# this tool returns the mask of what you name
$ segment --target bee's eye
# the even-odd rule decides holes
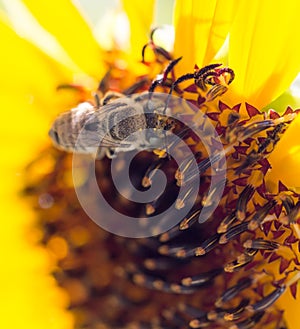
[[[53,141],[57,144],[60,144],[60,141],[59,136],[56,130],[51,129],[49,132],[49,135]]]
[[[88,131],[97,131],[98,127],[98,122],[93,122],[85,124],[84,129]]]

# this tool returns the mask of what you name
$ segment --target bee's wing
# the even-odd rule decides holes
[[[122,141],[116,141],[112,139],[109,135],[106,135],[101,138],[101,140],[100,147],[117,148],[127,148],[131,145],[128,143],[126,143]]]
[[[115,99],[109,103],[105,105],[100,108],[95,113],[95,121],[102,122],[100,121],[104,122],[108,120],[111,112],[116,112],[121,111],[128,107],[128,106],[132,106],[133,101],[129,98],[124,97],[124,98]],[[110,137],[109,131],[102,131],[102,129],[100,129],[99,134],[101,141],[100,147],[117,148],[127,148],[131,146],[131,144],[124,141],[120,141],[116,140],[111,136]]]

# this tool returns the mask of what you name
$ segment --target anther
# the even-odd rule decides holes
[[[254,190],[254,187],[250,185],[247,185],[243,190],[239,196],[236,208],[236,216],[238,220],[242,221],[245,219],[246,215],[246,210],[247,204],[253,194]]]
[[[180,230],[185,230],[189,228],[196,222],[201,211],[201,209],[197,209],[197,210],[192,211],[189,215],[180,222],[179,227]]]
[[[215,302],[215,306],[219,308],[222,304],[227,302],[231,300],[244,290],[251,286],[252,282],[253,282],[251,278],[242,278],[238,283],[231,287],[226,290],[219,299]]]
[[[253,217],[248,224],[248,229],[251,231],[253,231],[259,227],[262,223],[265,218],[268,214],[271,209],[275,206],[276,202],[275,200],[272,200],[268,202],[257,211],[256,212]]]
[[[243,298],[237,307],[230,310],[226,310],[225,314],[224,315],[224,320],[227,321],[235,321],[241,318],[241,314],[242,315],[244,311],[246,306],[248,305],[250,300],[247,298]]]
[[[228,231],[236,221],[236,217],[234,212],[232,212],[232,213],[225,217],[224,219],[219,225],[217,229],[217,232],[221,234],[222,233],[224,233]]]
[[[223,270],[222,268],[218,268],[208,272],[202,273],[201,274],[190,277],[183,278],[182,281],[181,281],[184,286],[200,286],[209,283],[217,276],[223,272]]]
[[[229,329],[252,329],[261,319],[264,314],[264,312],[257,312],[259,313],[255,313],[253,316],[242,321],[237,323],[230,326]]]
[[[238,259],[232,262],[225,265],[224,267],[224,271],[230,273],[232,273],[239,270],[241,268],[245,266],[252,261],[253,258],[254,257],[246,254],[243,254],[239,256]]]
[[[231,240],[237,237],[244,232],[248,230],[248,222],[242,222],[242,223],[232,227],[225,233],[220,236],[219,243],[221,244],[225,244],[229,242]]]
[[[274,241],[269,240],[265,240],[260,238],[258,239],[252,240],[250,239],[244,242],[243,246],[244,248],[248,248],[262,250],[275,250],[279,248],[280,244]]]
[[[206,254],[212,250],[218,245],[218,241],[220,236],[219,234],[216,234],[207,239],[198,247],[194,249],[194,254],[197,256],[202,256]]]
[[[247,311],[252,312],[257,312],[262,311],[274,304],[277,299],[283,294],[286,288],[284,285],[279,287],[269,294],[257,302],[253,304],[246,307]]]

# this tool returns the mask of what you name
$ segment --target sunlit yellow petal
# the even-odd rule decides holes
[[[0,328],[18,328],[22,327],[36,329],[68,329],[73,327],[73,320],[71,314],[65,311],[68,305],[68,299],[65,293],[59,288],[50,274],[54,265],[49,256],[40,248],[36,246],[39,233],[34,224],[35,217],[29,206],[24,203],[20,194],[26,174],[24,167],[39,150],[40,144],[46,141],[49,116],[56,101],[54,100],[55,88],[58,83],[72,77],[71,73],[63,66],[59,66],[55,62],[33,46],[17,36],[6,24],[0,21],[0,34],[5,50],[0,53],[1,72],[0,79],[0,98],[1,118],[0,125],[1,159],[0,165],[1,181],[1,215],[3,219],[3,228],[0,233],[0,247],[2,264],[0,278],[2,283],[1,292],[1,306],[2,314],[0,322]]]
[[[33,225],[34,215],[27,204],[26,206],[16,195],[17,189],[20,189],[23,177],[18,176],[7,169],[3,170],[1,165],[1,172],[5,174],[5,180],[1,179],[1,189],[6,193],[0,193],[1,201],[1,212],[3,220],[3,224],[0,235],[1,265],[0,279],[2,283],[1,288],[1,314],[0,324],[1,328],[60,329],[69,329],[73,328],[73,320],[71,314],[64,310],[68,307],[68,299],[66,293],[59,289],[50,274],[52,267],[48,255],[40,248],[33,246],[34,231],[30,225]],[[2,154],[3,159],[7,154]],[[10,179],[14,180],[12,183]]]
[[[41,45],[46,34],[54,49],[59,48],[59,44],[64,50],[69,57],[81,70],[90,75],[99,78],[105,71],[102,61],[102,54],[99,46],[93,36],[89,26],[72,2],[67,0],[59,1],[50,1],[44,2],[25,0],[22,2],[19,0],[14,0],[10,1],[4,1],[11,17],[15,25],[25,33],[30,33],[35,40],[37,45]],[[33,29],[34,23],[29,24],[27,19],[28,15],[23,9],[23,3],[27,6],[30,12],[41,26]],[[74,66],[74,72],[79,70]],[[58,41],[58,46],[54,43]],[[51,39],[51,36],[56,39]]]
[[[132,56],[137,60],[141,60],[141,50],[144,45],[148,42],[150,29],[153,19],[154,6],[155,0],[147,0],[143,1],[135,0],[123,0],[123,6],[125,10],[129,20],[130,26],[130,48]]]
[[[5,7],[6,11],[5,13],[6,17],[5,17],[7,24],[11,26],[15,32],[38,47],[40,49],[46,54],[54,59],[61,64],[73,71],[79,73],[83,72],[70,57],[63,48],[53,36],[41,26],[33,16],[22,2],[18,0],[14,0],[10,1],[3,0]]]
[[[5,134],[10,131],[14,134],[17,129],[23,129],[28,132],[32,133],[38,130],[41,132],[45,127],[29,120],[30,115],[36,119],[43,119],[47,118],[49,125],[49,120],[60,110],[57,108],[58,102],[58,96],[56,90],[58,85],[67,81],[72,81],[73,75],[64,65],[59,65],[54,61],[25,40],[17,36],[11,28],[4,23],[0,21],[0,28],[1,40],[5,46],[5,51],[0,51],[1,75],[1,100],[7,99],[7,104],[1,106],[1,133]],[[20,127],[16,128],[16,122],[20,119]],[[6,123],[11,121],[15,123],[11,126]],[[29,104],[26,110],[22,104]],[[35,114],[30,110],[35,107]],[[27,121],[28,128],[23,124]],[[19,113],[15,114],[16,108]]]
[[[296,300],[292,298],[290,294],[287,291],[281,298],[279,301],[279,307],[284,310],[284,318],[287,324],[287,328],[296,329],[299,327],[299,312],[300,302],[298,298]],[[300,288],[298,283],[298,290]]]
[[[300,69],[300,63],[299,59],[300,49],[300,44],[297,32],[299,28],[298,19],[299,21],[300,1],[280,1],[275,3],[271,0],[259,1],[261,0],[246,1],[244,0],[236,3],[236,14],[230,35],[229,50],[229,66],[235,70],[236,78],[232,86],[240,100],[244,99],[255,106],[260,108],[268,104],[286,90],[296,76]]]
[[[189,1],[180,0],[176,1],[174,16],[175,36],[175,42],[174,51],[176,57],[183,56],[183,59],[179,69],[181,73],[190,72],[195,63],[200,67],[210,63],[224,42],[227,36],[234,12],[235,1],[218,0],[208,1],[188,0]]]
[[[272,166],[272,169],[267,177],[273,181],[278,181],[278,179],[282,180],[287,186],[296,188],[300,191],[300,146],[299,142],[300,136],[300,116],[298,116],[291,125],[276,146],[275,150],[270,154],[269,160]]]

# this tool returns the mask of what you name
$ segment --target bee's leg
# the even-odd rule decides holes
[[[126,97],[124,94],[117,92],[112,91],[108,91],[104,96],[102,100],[101,101],[101,106],[103,106],[109,103],[114,100],[119,98]]]
[[[145,91],[144,90],[148,83],[149,82],[147,78],[143,78],[141,79],[123,91],[124,95],[130,95],[139,92],[141,90]]]
[[[192,80],[190,79],[195,79],[195,74],[193,73],[187,73],[187,74],[180,76],[177,80],[176,79],[173,83],[169,92],[169,94],[172,94],[173,90],[177,87],[177,85],[183,82],[183,81]]]
[[[96,154],[94,155],[95,159],[100,160],[107,156],[107,158],[111,159],[116,157],[116,153],[114,149],[106,147],[99,147],[97,150]]]
[[[98,147],[97,151],[95,155],[95,159],[100,160],[104,158],[106,154],[107,148],[103,147]]]
[[[70,84],[66,83],[68,84],[62,84],[58,85],[56,89],[59,90],[65,89],[69,89],[74,90],[80,92],[84,92],[84,87],[83,87],[80,85],[69,83]]]
[[[115,158],[117,153],[116,153],[114,149],[110,148],[107,148],[105,152],[105,155],[110,159],[111,159]]]
[[[95,103],[96,105],[95,106],[99,109],[101,107],[101,103],[99,94],[98,93],[94,93],[93,97],[94,96]]]

